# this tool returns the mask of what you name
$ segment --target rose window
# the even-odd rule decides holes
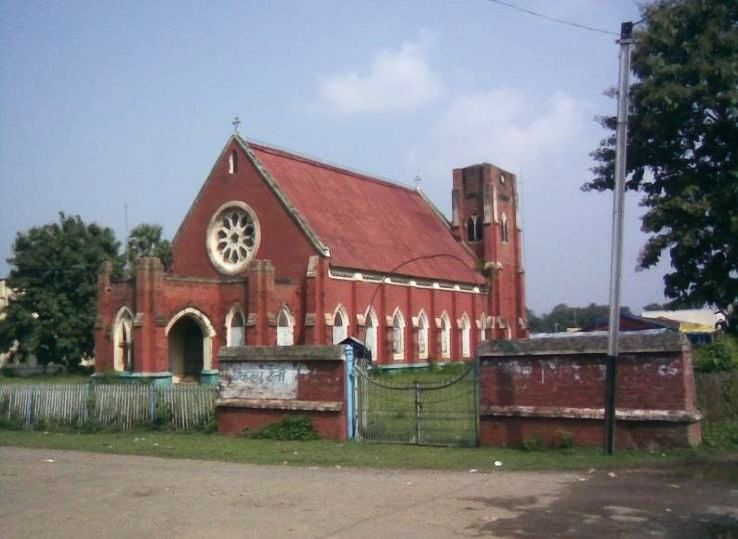
[[[221,206],[212,219],[208,231],[208,253],[212,262],[217,266],[220,271],[231,274],[243,270],[251,259],[258,246],[259,240],[259,231],[258,222],[254,213],[247,205],[241,202],[234,201]]]

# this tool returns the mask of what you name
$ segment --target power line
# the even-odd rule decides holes
[[[499,0],[486,0],[489,2],[497,4],[506,7],[547,20],[574,27],[585,30],[616,36],[620,37],[619,33],[614,32],[581,24],[550,16],[525,8],[506,2]]]

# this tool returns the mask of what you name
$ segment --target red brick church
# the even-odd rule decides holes
[[[526,336],[522,243],[515,176],[486,162],[453,171],[452,216],[450,223],[422,192],[282,150],[246,141],[237,134],[231,136],[174,237],[172,266],[166,271],[157,258],[143,258],[131,279],[113,282],[108,265],[100,270],[95,346],[97,372],[117,371],[162,382],[187,380],[215,381],[220,346],[256,345],[331,344],[352,336],[366,343],[376,364],[390,367],[459,361],[473,357],[478,342],[487,339],[508,339]]]

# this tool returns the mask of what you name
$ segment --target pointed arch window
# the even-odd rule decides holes
[[[461,319],[461,339],[462,357],[466,358],[470,357],[471,353],[471,335],[470,322],[468,316],[464,313]]]
[[[440,336],[441,352],[441,358],[450,358],[451,325],[447,314],[443,313],[441,320]]]
[[[418,316],[418,355],[419,359],[428,359],[428,320],[424,311],[421,311]]]
[[[482,313],[479,320],[479,342],[487,340],[487,317],[485,313]]]
[[[377,356],[377,318],[372,308],[367,312],[365,326],[365,345],[371,352],[372,360],[376,360]]]
[[[505,213],[502,213],[501,218],[501,240],[504,244],[509,242],[509,232],[508,219]]]
[[[227,346],[245,346],[245,319],[243,313],[240,308],[236,306],[231,309],[228,315],[226,325],[226,336]]]
[[[133,352],[132,333],[133,317],[131,311],[126,307],[122,307],[117,314],[114,326],[114,339],[115,347],[113,355],[113,366],[116,371],[133,371]]]
[[[283,306],[280,310],[277,319],[277,346],[290,346],[294,344],[294,319],[286,306]]]
[[[398,307],[395,311],[392,321],[392,339],[393,359],[398,360],[404,359],[404,351],[405,347],[404,336],[405,321]]]
[[[228,164],[228,174],[235,174],[238,170],[238,159],[237,154],[234,149],[229,155]]]
[[[342,306],[339,306],[334,313],[333,326],[333,344],[338,344],[347,338],[348,334],[348,317]]]
[[[476,212],[472,212],[470,216],[467,221],[467,240],[471,242],[481,241],[483,238],[483,223],[479,216]]]

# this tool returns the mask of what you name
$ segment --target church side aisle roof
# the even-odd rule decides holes
[[[420,278],[482,284],[484,278],[474,270],[475,259],[472,253],[454,239],[448,226],[417,191],[395,184],[260,144],[248,141],[247,145],[261,164],[266,168],[290,201],[319,237],[331,250],[331,266],[390,273],[397,267],[411,259],[438,254],[451,255],[412,262],[393,272]]]

